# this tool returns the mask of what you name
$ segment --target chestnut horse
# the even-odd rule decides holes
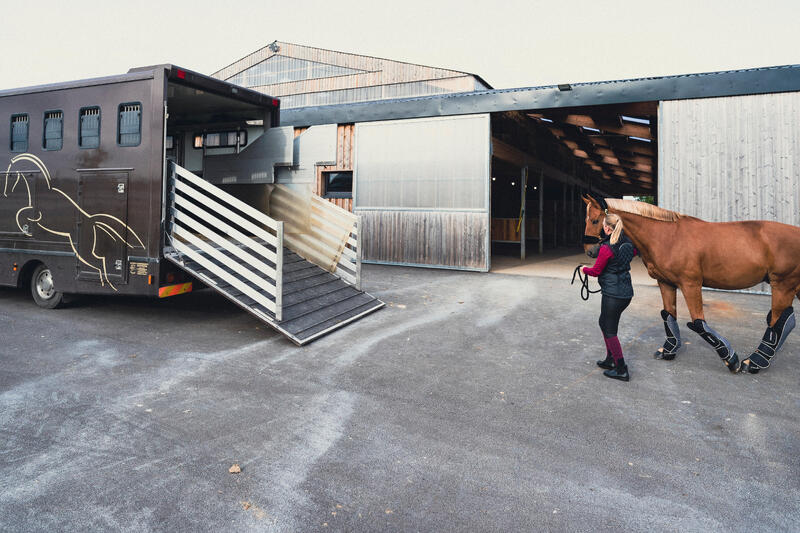
[[[658,281],[664,308],[661,313],[666,333],[666,343],[653,355],[661,359],[674,359],[681,345],[680,333],[677,322],[677,288],[683,292],[692,320],[686,325],[701,336],[717,353],[731,372],[746,370],[753,374],[769,366],[770,360],[780,348],[795,325],[792,303],[795,296],[800,297],[800,228],[771,221],[755,221],[712,223],[637,201],[614,199],[600,199],[584,195],[583,200],[587,205],[586,227],[584,233],[584,249],[591,255],[592,243],[599,242],[605,213],[615,213],[623,220],[625,233],[637,248],[650,276]],[[751,287],[763,281],[769,283],[772,290],[771,309],[767,315],[767,328],[759,346],[748,359],[741,361],[726,339],[710,327],[705,320],[702,301],[702,287],[733,290]]]

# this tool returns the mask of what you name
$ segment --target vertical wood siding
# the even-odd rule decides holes
[[[487,217],[485,213],[415,211],[385,211],[359,210],[363,226],[363,260],[387,263],[397,263],[481,270],[486,270],[486,253]]]
[[[333,166],[317,166],[317,174],[315,194],[321,196],[325,195],[322,171],[353,170],[354,136],[355,127],[354,124],[340,124],[337,129],[337,164]],[[352,198],[327,198],[328,201],[348,211],[352,212],[353,208],[353,203]]]
[[[761,95],[672,101],[661,102],[659,113],[658,196],[662,207],[711,221],[770,220],[800,226],[800,92]],[[769,287],[763,283],[755,290],[766,291]]]

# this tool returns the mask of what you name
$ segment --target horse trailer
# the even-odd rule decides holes
[[[38,306],[55,309],[73,294],[112,294],[166,297],[188,292],[202,282],[301,345],[381,307],[383,303],[361,291],[359,218],[307,191],[275,183],[276,167],[290,172],[295,165],[293,128],[278,128],[280,103],[277,99],[172,65],[135,68],[124,75],[0,91],[0,119],[9,125],[0,129],[0,157],[7,165],[0,175],[0,286],[29,287]]]

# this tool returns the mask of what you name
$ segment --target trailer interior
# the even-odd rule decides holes
[[[199,85],[170,80],[167,86],[167,127],[165,133],[165,259],[301,346],[381,308],[384,303],[361,290],[359,231],[357,217],[313,195],[299,193],[274,181],[275,160],[269,157],[277,142],[280,165],[293,165],[291,131],[271,127],[277,125],[278,100],[206,78]],[[224,96],[226,90],[236,96]]]

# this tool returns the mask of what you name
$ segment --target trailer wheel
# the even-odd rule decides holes
[[[45,264],[40,264],[35,269],[32,275],[30,287],[33,299],[38,306],[49,309],[54,309],[60,306],[64,303],[64,295],[55,289],[51,270]]]

